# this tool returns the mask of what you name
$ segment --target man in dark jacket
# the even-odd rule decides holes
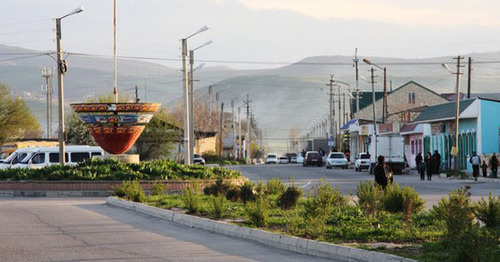
[[[439,176],[441,163],[441,156],[438,151],[439,150],[435,150],[434,153],[433,157],[432,155],[433,162],[432,160],[433,164],[434,170],[433,174],[435,174]]]
[[[497,178],[497,174],[498,170],[499,162],[495,153],[494,152],[489,162],[490,167],[491,171],[491,175],[493,178]]]
[[[421,153],[418,153],[418,154],[415,159],[417,170],[420,174],[421,178],[421,180],[425,180],[425,164],[423,164],[423,158]]]
[[[393,180],[392,170],[391,170],[390,166],[386,165],[384,156],[380,155],[378,158],[378,162],[374,169],[375,179],[376,183],[383,187],[385,189],[388,184],[392,184]]]

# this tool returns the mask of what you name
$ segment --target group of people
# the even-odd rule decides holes
[[[439,175],[441,164],[441,156],[437,150],[435,150],[433,155],[429,152],[428,152],[424,160],[421,153],[418,153],[418,154],[415,159],[416,164],[418,172],[419,172],[421,180],[425,180],[425,174],[427,174],[427,179],[428,181],[432,180],[432,175],[435,174]]]
[[[480,167],[482,169],[483,177],[487,177],[487,171],[488,167],[490,167],[491,173],[491,177],[496,178],[497,176],[499,161],[497,158],[495,153],[493,153],[491,158],[489,161],[489,165],[483,160],[481,165],[481,158],[477,155],[475,151],[474,151],[472,156],[469,160],[472,165],[473,171],[473,175],[476,181],[479,175],[479,171]]]

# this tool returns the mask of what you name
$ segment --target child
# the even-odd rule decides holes
[[[487,170],[488,166],[485,162],[484,160],[481,166],[483,175],[483,177],[487,177]]]

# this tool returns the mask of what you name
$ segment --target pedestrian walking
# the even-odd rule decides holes
[[[477,180],[479,175],[479,171],[481,160],[479,156],[477,155],[475,151],[473,151],[473,154],[469,161],[472,165],[473,171],[473,175],[475,179],[476,182]]]
[[[433,163],[433,174],[435,174],[439,176],[441,163],[441,156],[438,151],[439,150],[435,150],[434,153],[433,157],[432,155]],[[428,180],[430,180],[429,178]]]
[[[433,160],[432,156],[430,152],[428,152],[425,159],[425,164],[427,176],[427,180],[431,181],[432,176],[433,171],[434,173]]]
[[[384,190],[388,184],[392,184],[393,182],[393,174],[391,168],[385,162],[385,157],[381,154],[378,158],[378,162],[375,167],[374,169],[375,179],[376,183],[380,185]]]
[[[487,177],[487,170],[488,166],[484,160],[483,161],[483,162],[481,166],[483,177]]]
[[[489,162],[490,167],[491,171],[491,177],[496,178],[497,178],[498,167],[499,165],[499,160],[497,158],[495,153],[494,152]]]
[[[423,161],[423,158],[421,153],[418,153],[418,154],[415,159],[417,170],[419,172],[421,180],[425,180],[425,165]]]

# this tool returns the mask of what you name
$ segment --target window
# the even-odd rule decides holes
[[[45,153],[39,153],[34,156],[33,155],[32,162],[34,164],[41,164],[45,163]]]
[[[49,153],[49,162],[54,163],[59,163],[59,153]],[[65,164],[68,160],[68,153],[65,153]]]
[[[411,104],[415,104],[416,97],[415,93],[408,93],[408,103]]]
[[[415,154],[415,142],[413,139],[411,142],[411,154]]]
[[[79,163],[84,161],[85,160],[90,158],[90,156],[88,152],[74,152],[76,153],[71,153],[71,162],[75,163]]]
[[[101,152],[91,152],[91,157],[93,158],[95,156],[101,156],[102,155]]]

